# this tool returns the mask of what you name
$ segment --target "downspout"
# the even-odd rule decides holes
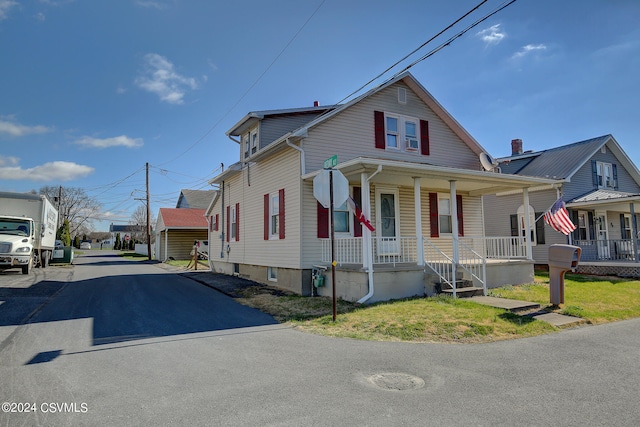
[[[302,176],[306,174],[305,159],[305,153],[303,149],[302,148],[291,143],[289,137],[287,137],[286,140],[286,144],[290,147],[300,152],[301,154],[301,174]]]
[[[366,236],[367,248],[366,254],[367,260],[367,266],[369,289],[368,293],[357,302],[361,304],[369,300],[374,294],[374,285],[373,254],[371,242],[371,232],[367,227],[363,227],[363,244]],[[360,176],[363,183],[362,195],[363,195],[362,203],[363,207],[363,212],[367,217],[372,219],[370,203],[370,187],[369,183],[372,178],[382,171],[382,165],[378,165],[377,170],[371,175],[365,179],[363,179],[365,175],[364,173]]]

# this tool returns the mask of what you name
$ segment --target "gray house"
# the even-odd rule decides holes
[[[518,139],[512,141],[512,155],[499,159],[498,170],[503,174],[552,178],[557,181],[552,185],[529,189],[530,232],[534,259],[537,264],[547,264],[549,245],[556,243],[569,243],[582,247],[582,254],[579,272],[599,274],[615,274],[625,276],[640,276],[640,267],[638,253],[638,203],[640,199],[640,172],[612,135],[606,135],[542,151],[523,151],[523,142]],[[525,236],[524,208],[521,195],[516,192],[505,191],[485,196],[483,203],[485,214],[485,228],[487,235],[502,235],[507,232],[514,236]],[[576,228],[568,237],[546,225],[541,216],[561,196]]]
[[[486,235],[482,197],[499,192],[515,192],[524,202],[530,188],[551,187],[555,179],[489,172],[482,168],[480,158],[485,150],[410,73],[404,73],[344,104],[280,110],[250,112],[226,133],[237,146],[239,161],[211,180],[220,189],[206,212],[209,221],[210,265],[214,271],[238,275],[307,295],[311,293],[311,270],[318,265],[328,267],[336,261],[336,295],[351,301],[370,302],[417,295],[430,295],[445,287],[457,291],[461,278],[482,290],[507,283],[523,283],[533,279],[533,262],[527,240],[521,236],[511,236],[508,228],[500,235]],[[361,226],[346,203],[334,207],[333,218],[314,196],[314,181],[323,171],[326,159],[338,159],[334,169],[344,176],[349,192],[375,230]],[[331,256],[329,233],[331,219],[335,230],[335,257]],[[327,274],[325,285],[317,290],[320,295],[331,295],[331,276]]]

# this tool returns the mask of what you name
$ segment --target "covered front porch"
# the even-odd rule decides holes
[[[567,207],[577,228],[570,236],[569,243],[578,246],[582,249],[581,260],[577,271],[587,274],[614,275],[624,277],[640,277],[640,244],[638,226],[638,219],[636,203],[640,200],[640,195],[625,193],[609,190],[598,190],[568,202]]]
[[[367,302],[418,295],[431,295],[439,290],[450,289],[455,297],[462,286],[473,286],[486,295],[486,288],[533,278],[533,265],[531,243],[524,237],[489,237],[484,235],[482,196],[503,191],[522,190],[524,206],[529,206],[528,188],[553,185],[554,180],[500,174],[496,172],[472,170],[398,161],[363,158],[358,158],[339,164],[336,168],[348,179],[350,186],[359,188],[361,211],[376,228],[373,232],[363,226],[361,235],[356,235],[349,226],[337,233],[333,242],[328,238],[321,239],[320,262],[326,265],[335,262],[337,268],[336,281],[342,289],[336,288],[343,298]],[[317,171],[302,177],[309,180],[316,176]],[[328,292],[327,287],[319,292]],[[339,221],[334,210],[334,218]]]

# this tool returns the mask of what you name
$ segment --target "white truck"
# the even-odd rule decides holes
[[[18,193],[0,192],[0,272],[14,268],[20,268],[23,274],[28,274],[32,268],[38,266],[45,268],[51,259],[55,245],[56,233],[58,218],[58,211],[45,196],[25,193]]]

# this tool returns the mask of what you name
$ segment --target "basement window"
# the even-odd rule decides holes
[[[271,281],[277,282],[277,268],[275,267],[268,267],[267,270],[267,278],[270,282]]]

